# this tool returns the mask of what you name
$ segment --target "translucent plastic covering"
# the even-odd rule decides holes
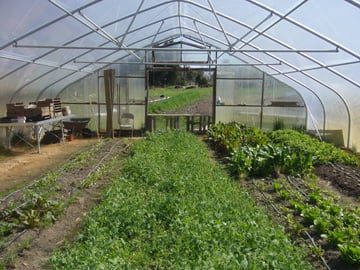
[[[290,0],[286,1],[264,0],[137,0],[127,1],[108,0],[14,0],[0,2],[0,114],[6,116],[6,103],[26,102],[59,96],[72,105],[74,111],[82,115],[92,114],[94,105],[89,105],[89,97],[98,99],[103,86],[101,80],[104,69],[116,68],[117,82],[121,89],[129,87],[129,96],[134,95],[136,100],[143,96],[146,83],[145,64],[151,65],[153,53],[163,56],[162,61],[202,62],[212,68],[218,69],[217,94],[224,97],[224,106],[216,109],[216,116],[219,121],[225,115],[264,127],[268,121],[265,117],[275,118],[282,114],[287,125],[302,125],[325,138],[332,132],[340,133],[338,144],[360,150],[360,113],[358,109],[360,104],[360,40],[357,36],[360,23],[360,3],[354,0]],[[133,110],[145,115],[145,106],[132,104],[126,110]],[[170,51],[168,47],[153,49],[172,41],[179,42]],[[285,105],[284,100],[295,106],[276,108],[275,103]],[[143,127],[144,116],[137,126]],[[102,111],[102,104],[96,112]]]

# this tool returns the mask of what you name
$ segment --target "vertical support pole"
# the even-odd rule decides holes
[[[97,100],[98,116],[98,125],[97,132],[98,138],[101,130],[101,113],[100,96],[100,76],[99,71],[97,72],[98,76],[98,87],[97,92],[98,90],[97,96]]]
[[[216,119],[216,108],[217,90],[217,64],[214,69],[213,76],[213,95],[212,106],[213,110],[212,111],[212,115],[213,123],[215,123]],[[216,51],[216,58],[217,60],[217,55],[218,53]]]
[[[113,119],[113,94],[114,88],[115,70],[113,69],[107,69],[109,70],[104,70],[104,78],[105,88],[106,106],[107,116],[106,127],[106,131],[107,137],[109,137],[114,138]]]
[[[263,71],[262,76],[262,85],[261,100],[260,117],[260,129],[262,129],[263,125],[263,113],[264,99],[264,95],[265,79],[265,74]]]

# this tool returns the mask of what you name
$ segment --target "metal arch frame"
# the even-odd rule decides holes
[[[52,72],[53,71],[55,71],[53,70],[51,71],[50,71],[36,78],[30,82],[24,86],[25,87],[27,85],[28,85],[34,81]],[[47,88],[43,89],[43,92],[42,90],[39,96],[45,91],[45,89],[48,89],[48,87],[46,87]],[[68,77],[68,76],[64,76],[64,78]],[[71,75],[73,74],[69,74],[69,77]],[[87,52],[84,53],[84,54],[85,55]]]
[[[241,48],[245,47],[247,45],[251,44],[251,42],[260,36],[262,36],[264,33],[277,24],[285,18],[295,11],[308,1],[309,0],[303,0],[300,2],[288,11],[287,12],[286,14],[282,15],[281,16],[274,12],[270,11],[268,11],[272,14],[276,14],[279,18],[276,21],[271,23],[271,24],[261,31],[260,32],[256,31],[256,35],[254,37],[250,38],[250,40],[245,42],[239,47]]]
[[[325,65],[328,67],[336,67],[340,66],[356,64],[360,64],[360,60],[356,61],[345,62],[341,63]],[[293,71],[286,71],[275,73],[269,74],[273,76],[280,75],[295,73],[299,72],[295,70],[291,70]],[[317,67],[313,67],[301,69],[303,71],[311,71],[325,68],[322,66],[315,66]]]
[[[304,0],[293,8],[288,12],[284,15],[279,13],[274,10],[256,2],[252,0],[245,0],[260,7],[264,9],[272,14],[274,14],[280,17],[280,21],[284,19],[289,21],[304,30],[311,33],[324,40],[330,44],[339,48],[359,59],[360,59],[360,56],[348,49],[343,46],[336,43],[336,42],[332,41],[324,36],[317,33],[313,30],[289,18],[287,16],[309,0]],[[360,88],[360,85],[344,75],[330,68],[327,68],[327,66],[319,61],[307,55],[300,54],[304,57],[322,66],[332,72],[336,75],[356,86]],[[266,34],[266,36],[264,32],[268,30],[269,28],[265,30],[260,32],[255,29],[253,30],[259,35],[264,36],[281,45],[283,43],[277,39]],[[245,27],[252,29],[248,26],[245,26],[245,24],[241,23],[237,20],[231,20]],[[221,14],[225,19],[230,19],[230,17]],[[205,8],[200,5],[195,5],[202,8]],[[221,15],[215,11],[214,12]]]
[[[112,54],[116,53],[116,51],[111,53],[110,53],[106,55],[105,55],[97,60],[98,61],[100,61],[105,58],[111,55]],[[141,40],[139,40],[133,43],[136,44],[138,42],[140,42],[144,40],[148,39],[152,36],[151,35],[147,37],[145,37]],[[127,57],[128,55],[121,57],[120,59]],[[64,89],[63,90],[57,95],[60,95]],[[71,83],[64,87],[65,88],[69,85],[71,84]],[[173,36],[175,37],[179,36],[177,35]],[[84,76],[83,78],[87,77],[88,76]],[[74,83],[78,81],[78,80],[74,82],[71,82]],[[175,29],[176,29],[176,27],[172,27]],[[264,65],[268,65],[270,64],[266,64]],[[167,29],[165,32],[168,31]],[[172,29],[171,27],[170,31]],[[142,62],[138,63],[141,64],[141,63]],[[69,77],[71,75],[70,73]],[[81,80],[81,79],[82,78],[78,79]],[[192,30],[191,28],[190,30]],[[161,42],[163,42],[162,40]],[[86,54],[85,52],[84,54]],[[117,60],[119,60],[118,58]]]
[[[48,26],[60,21],[69,16],[71,16],[75,18],[75,19],[79,21],[77,18],[72,15],[73,14],[77,12],[81,13],[81,9],[82,10],[91,6],[99,2],[101,2],[104,0],[95,0],[71,11],[65,10],[66,11],[63,10],[66,14],[59,17],[36,28],[32,30],[14,38],[10,42],[6,43],[0,47],[0,51],[1,50],[17,42],[17,41],[27,37],[47,27]],[[92,29],[88,24],[87,26],[92,30],[64,44],[69,44],[89,35],[97,32]],[[19,67],[15,69],[2,76],[0,79],[2,79],[8,76],[22,68],[26,66],[27,64],[24,65]],[[46,53],[35,58],[34,58],[33,62],[47,55]],[[109,25],[111,24],[109,24],[102,27],[96,26],[101,29]],[[55,1],[49,0],[51,2],[55,3]],[[67,62],[62,64],[63,65],[67,64]],[[127,18],[132,16],[126,16],[126,18]],[[49,54],[53,52],[54,51],[50,51]],[[112,24],[116,22],[117,21],[110,23]]]
[[[240,47],[241,48],[245,46],[245,45],[249,45],[251,41],[255,39],[261,35],[262,36],[266,37],[282,46],[289,48],[290,48],[290,46],[273,37],[272,37],[264,33],[279,22],[284,19],[287,19],[290,13],[291,13],[297,9],[302,5],[308,1],[309,0],[304,0],[289,11],[284,15],[281,14],[277,12],[272,9],[265,9],[271,14],[275,14],[279,16],[279,20],[269,26],[264,30],[260,32],[255,29],[252,29],[258,34],[249,41],[243,43],[245,44]],[[349,78],[337,71],[330,68],[325,64],[310,56],[302,53],[303,52],[299,52],[300,55],[313,62],[330,71],[336,75],[347,81],[355,86],[360,88],[360,84]],[[337,43],[333,42],[332,45],[337,47],[338,48],[343,49],[343,47],[338,45]],[[252,2],[251,0],[247,0],[247,1]],[[308,30],[301,28],[304,30],[308,31]],[[360,56],[357,58],[360,59]],[[352,54],[352,56],[356,56]],[[299,69],[297,70],[301,70],[303,69]],[[324,40],[327,41],[328,43],[328,40]]]
[[[212,3],[211,0],[207,0],[208,3],[211,9],[213,14],[214,14],[216,20],[227,42],[229,48],[231,47],[231,43],[226,33],[225,29],[220,20]]]
[[[125,19],[136,16],[137,13],[134,13],[119,19],[112,21],[108,23],[101,27],[103,28]],[[212,27],[212,25],[208,24],[205,22],[198,20],[197,19],[198,22],[219,32],[221,32],[221,29],[217,29],[216,27]],[[95,32],[92,29],[91,31],[82,35],[77,38],[72,40],[72,42],[73,42],[84,37],[93,33]],[[197,6],[209,12],[213,12],[212,11],[203,6],[197,4],[196,6]],[[80,12],[82,8],[88,7],[88,5],[83,7],[79,8],[74,11],[68,12],[71,13]],[[142,12],[155,8],[161,5],[157,5],[152,7],[148,8]],[[183,16],[183,17],[195,20],[193,17]],[[241,25],[250,29],[252,28],[244,24],[241,24]],[[141,29],[142,28],[138,28],[130,32],[134,32]],[[166,18],[166,20],[176,16],[171,16]],[[165,3],[170,3],[174,1],[168,1]],[[156,21],[151,24],[152,25],[157,23],[157,21]],[[39,58],[43,57],[45,55],[41,55]],[[241,22],[237,21],[238,25],[239,24]],[[42,27],[37,29],[39,30],[43,28]],[[224,17],[228,19],[230,18],[228,17]],[[163,23],[164,19],[162,19]],[[231,33],[227,33],[228,35]],[[223,16],[225,15],[220,15]],[[36,31],[31,31],[34,32]]]
[[[50,67],[58,69],[62,69],[67,70],[79,72],[90,73],[79,69],[74,68],[66,67],[59,65],[43,62],[44,63],[39,62],[39,59],[35,60],[25,59],[25,58],[8,55],[5,55],[0,52],[0,58],[11,60],[13,60],[30,64],[33,64],[43,66]],[[2,76],[0,79],[4,78],[7,76]]]
[[[130,23],[129,23],[127,28],[125,32],[120,41],[120,44],[124,44],[124,41],[127,35],[135,20],[144,2],[144,0],[141,0],[141,2],[138,7],[136,13],[131,19]]]
[[[76,38],[71,40],[64,44],[69,44],[87,36],[94,33],[94,31],[90,31]],[[20,66],[7,73],[0,78],[1,79],[2,79],[8,76],[24,67],[30,63],[27,63],[27,64]],[[57,50],[57,49],[54,48],[54,49],[50,51],[35,58],[31,61],[35,61],[42,58],[47,55]],[[30,35],[37,31],[38,31],[51,24],[53,23],[49,23],[44,26],[45,27],[40,27],[28,33]],[[15,39],[16,40],[18,40],[26,37],[29,35],[22,35],[22,36]],[[8,43],[3,47],[11,46],[9,45],[14,44],[14,41],[10,42],[12,43]],[[65,65],[69,63],[70,62],[66,62],[61,65]],[[107,44],[107,42],[100,45],[101,46]],[[64,16],[60,18],[62,19],[68,16]],[[58,21],[59,20],[56,20],[52,22],[54,23]],[[142,28],[140,28],[136,30],[140,30]],[[100,2],[98,1],[100,0],[96,1],[94,2]],[[79,56],[83,56],[82,54]],[[1,47],[0,50],[2,49]],[[91,51],[90,49],[89,52]]]
[[[359,8],[360,8],[360,3],[353,0],[344,0],[347,2],[350,4],[351,4],[356,7]]]
[[[194,5],[203,8],[203,9],[209,11],[209,9],[205,9],[203,7],[203,6],[197,3],[192,3],[189,1],[184,1],[182,2],[192,4]],[[214,10],[211,12],[216,12],[217,16],[221,16],[221,14]],[[164,3],[171,3],[176,1],[168,1]],[[95,1],[91,3],[94,4],[97,2],[101,2],[99,1]],[[80,10],[84,8],[84,6],[78,9],[76,10]],[[301,72],[300,68],[299,70],[298,68],[298,72],[300,72],[304,74],[304,72]],[[37,79],[41,78],[43,76],[38,76]],[[256,1],[250,1],[249,2],[253,3]],[[148,9],[150,9],[154,8],[154,6],[153,6]],[[329,71],[334,72],[333,70],[329,69]],[[347,78],[344,75],[343,79]],[[283,18],[288,20],[290,18]],[[50,23],[46,25],[50,25],[52,23]],[[92,33],[94,33],[94,31],[89,32]],[[226,15],[225,18],[228,18]],[[277,42],[279,41],[277,40],[276,40]],[[342,73],[337,74],[338,75]],[[328,88],[327,85],[326,88]],[[325,67],[327,66],[322,66]],[[305,28],[304,30],[306,30]],[[264,34],[263,36],[265,36]],[[348,51],[347,53],[349,53]],[[62,65],[64,65],[63,63]],[[36,80],[36,78],[34,79]],[[281,72],[280,73],[281,75]]]
[[[92,30],[92,33],[95,33],[108,40],[114,44],[115,45],[121,48],[126,48],[126,45],[120,42],[108,33],[100,26],[99,26],[90,19],[81,13],[81,9],[77,12],[85,19],[85,21],[76,16],[58,3],[54,0],[48,0],[48,1],[71,17],[90,29]],[[136,54],[130,50],[129,49],[129,53],[133,54],[136,58]]]
[[[39,79],[51,73],[52,72],[57,70],[57,68],[55,68],[44,73],[39,76],[32,79],[32,80],[18,88],[10,98],[10,102],[12,102],[13,98],[27,86]],[[93,33],[95,32],[91,31],[87,33],[80,36],[64,44],[69,44],[78,40],[84,37]],[[83,53],[72,59],[62,64],[63,65],[65,65],[71,62],[77,58],[82,56],[85,55],[91,51],[93,50],[91,49],[87,50],[89,51]],[[48,52],[37,57],[34,61],[38,59],[40,59],[49,54],[57,50],[58,49],[54,48]],[[19,67],[11,72],[10,72],[6,75],[8,76],[11,74],[28,65],[28,63],[24,65],[20,67]],[[102,46],[106,45],[109,41],[99,45]],[[41,91],[39,96],[41,96],[44,91]],[[172,29],[177,29],[177,27],[173,27]],[[137,31],[142,28],[138,28],[140,29],[136,29],[136,31]],[[163,32],[166,32],[170,30],[167,30]],[[66,78],[67,76],[63,77]],[[188,29],[191,30],[193,29]]]
[[[59,17],[36,28],[31,30],[12,39],[11,41],[4,44],[0,46],[0,51],[11,45],[18,40],[20,40],[29,36],[47,27],[48,26],[60,21],[69,16],[67,15],[63,15]],[[99,2],[104,1],[102,0],[96,0],[80,7],[71,12],[75,12],[80,10],[87,8]],[[0,79],[1,80],[15,72],[28,65],[30,63],[27,63],[23,65],[16,68],[2,76]],[[45,54],[35,58],[34,59],[33,61],[35,61],[48,54]]]
[[[12,39],[11,41],[4,44],[0,46],[0,50],[2,50],[7,47],[11,45],[18,40],[20,40],[29,36],[47,27],[48,26],[53,24],[64,19],[65,18],[69,16],[65,14],[61,16],[36,28],[31,30]],[[70,12],[74,13],[78,11],[89,7],[99,2],[101,2],[104,0],[95,0],[93,1],[88,3]]]
[[[348,49],[343,46],[336,43],[330,39],[324,36],[296,21],[280,14],[280,13],[253,0],[245,0],[269,12],[272,12],[283,19],[310,33],[332,45],[333,45],[343,50],[356,58],[360,59],[360,56]],[[347,146],[349,147],[350,144],[351,126],[352,121],[351,116],[351,112],[348,104],[343,96],[338,92],[334,88],[327,85],[319,79],[303,71],[299,70],[300,73],[310,78],[321,85],[328,89],[337,95],[343,103],[346,109],[348,116],[348,131]],[[334,71],[328,67],[324,66],[324,68],[330,71],[339,76],[343,79],[353,84],[353,80],[348,79],[348,78],[340,73]],[[300,54],[304,57],[310,57],[307,59],[314,61],[309,55]],[[360,85],[356,86],[360,87]],[[338,75],[341,74],[342,76]],[[321,63],[317,61],[319,63]]]
[[[182,27],[181,12],[181,1],[178,1],[177,4],[178,14],[177,14],[179,29],[180,35],[182,35]]]
[[[42,75],[35,78],[26,84],[24,85],[20,88],[18,88],[18,92],[17,90],[15,94],[14,92],[14,96],[21,90],[28,85],[32,83],[38,79],[42,78],[42,77],[47,75],[56,70],[57,69],[53,69],[43,74]],[[131,50],[145,50],[145,48],[135,48]],[[91,48],[93,49],[89,49],[89,51],[82,54],[83,55],[85,55],[90,51],[97,48]],[[256,50],[253,51],[259,52],[260,50],[258,49]],[[80,55],[76,57],[72,59],[74,59],[78,58]],[[123,49],[127,51],[128,51],[128,48]],[[266,65],[273,65],[271,64],[263,64]],[[217,40],[217,42],[222,42],[218,40]],[[64,64],[71,62],[69,61]],[[43,92],[44,91],[41,91],[41,95]],[[108,56],[109,55],[105,56],[104,57],[104,58]],[[211,38],[213,37],[209,37],[207,38]],[[117,49],[115,50],[119,50],[121,49]],[[105,42],[103,45],[106,44]],[[55,48],[52,49],[56,50]],[[67,76],[63,77],[66,78]],[[191,30],[193,29],[188,29]],[[266,52],[268,51],[267,49]],[[204,33],[203,35],[205,35]],[[73,42],[72,40],[71,42]],[[37,47],[39,47],[38,45]],[[64,46],[63,48],[65,48]],[[178,50],[177,48],[176,50]],[[47,89],[46,87],[45,89]]]
[[[249,31],[239,38],[236,38],[236,41],[231,44],[231,48],[235,47],[238,42],[242,42],[243,39],[251,33],[253,32],[259,27],[273,16],[273,13],[270,13],[270,14],[266,16],[266,17],[253,27],[249,29]],[[222,55],[222,54],[218,56],[219,57],[223,56]]]
[[[72,42],[84,37],[85,36],[89,34],[91,34],[94,32],[91,32],[87,33],[78,38],[71,41]],[[208,36],[204,34],[201,35],[205,36],[204,35],[213,40],[214,40],[214,38],[210,36]],[[218,31],[220,31],[214,27],[211,27],[211,25],[206,25]],[[170,31],[171,29],[177,29],[175,26],[174,28],[170,28],[170,30],[169,29],[165,31],[162,32]],[[216,42],[223,43],[219,40],[216,40]],[[100,46],[103,46],[105,44],[107,44],[107,42],[105,42],[105,43]],[[188,17],[189,19],[193,19],[192,17]],[[205,22],[199,21],[200,23],[204,23]],[[83,55],[87,54],[87,53],[86,51]],[[32,82],[36,80],[37,78],[35,78]],[[193,31],[192,29],[188,29],[188,30]],[[137,29],[135,30],[133,31],[135,31],[139,30]],[[153,22],[156,23],[158,22]],[[41,77],[37,77],[39,78]]]
[[[212,11],[205,7],[196,3],[189,2],[189,4],[192,4],[205,10],[209,12],[215,12],[221,16],[226,17],[224,18],[228,19],[231,17],[226,16],[216,12],[217,11],[212,10]],[[150,9],[157,8],[155,7],[160,6],[160,3],[159,5],[153,6],[141,12],[145,12]],[[130,17],[134,17],[137,13],[136,13],[134,14],[133,14],[126,16],[126,18]],[[120,20],[115,20],[107,24],[108,25],[110,25]],[[175,1],[168,1],[164,4],[170,3]],[[80,10],[86,7],[84,6],[76,10]],[[93,31],[89,32],[91,33],[95,32]],[[235,21],[238,23],[239,23],[239,21]],[[106,27],[106,25],[102,26],[105,27]],[[185,1],[183,2],[187,2],[189,1]],[[73,13],[75,12],[77,11],[73,11]],[[121,20],[122,19],[124,18],[119,19]],[[243,26],[245,25],[243,24],[242,24]]]
[[[328,43],[333,45],[353,56],[356,58],[360,59],[360,55],[347,48],[341,44],[338,43],[325,36],[306,26],[300,23],[295,20],[288,17],[284,17],[283,19],[308,32],[327,42]],[[282,15],[278,12],[262,4],[261,4],[254,0],[245,0],[259,7],[268,11],[269,12],[274,12],[277,16],[281,16]]]

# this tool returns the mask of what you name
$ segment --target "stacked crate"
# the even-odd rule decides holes
[[[44,108],[49,111],[48,112],[49,118],[53,118],[55,117],[54,108],[54,104],[52,99],[45,99],[47,100],[39,101],[37,102],[36,105],[38,108]]]
[[[27,106],[22,103],[7,104],[7,117],[12,118],[22,117],[24,116],[28,119],[34,121],[38,121],[63,116],[62,111],[60,98],[53,99],[46,99],[41,101],[35,102],[30,102]]]
[[[16,103],[14,104],[7,104],[7,117],[10,118],[17,118],[19,116],[25,116],[25,105],[22,103]]]
[[[56,117],[63,116],[62,110],[62,106],[60,98],[55,98],[53,99],[54,109],[54,116]]]

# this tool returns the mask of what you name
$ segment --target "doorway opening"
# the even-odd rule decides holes
[[[172,65],[164,65],[148,66],[146,69],[147,103],[146,114],[147,130],[152,131],[163,129],[182,129],[196,133],[204,133],[213,121],[214,117],[214,96],[215,90],[214,69],[210,68],[200,68],[174,64]]]

